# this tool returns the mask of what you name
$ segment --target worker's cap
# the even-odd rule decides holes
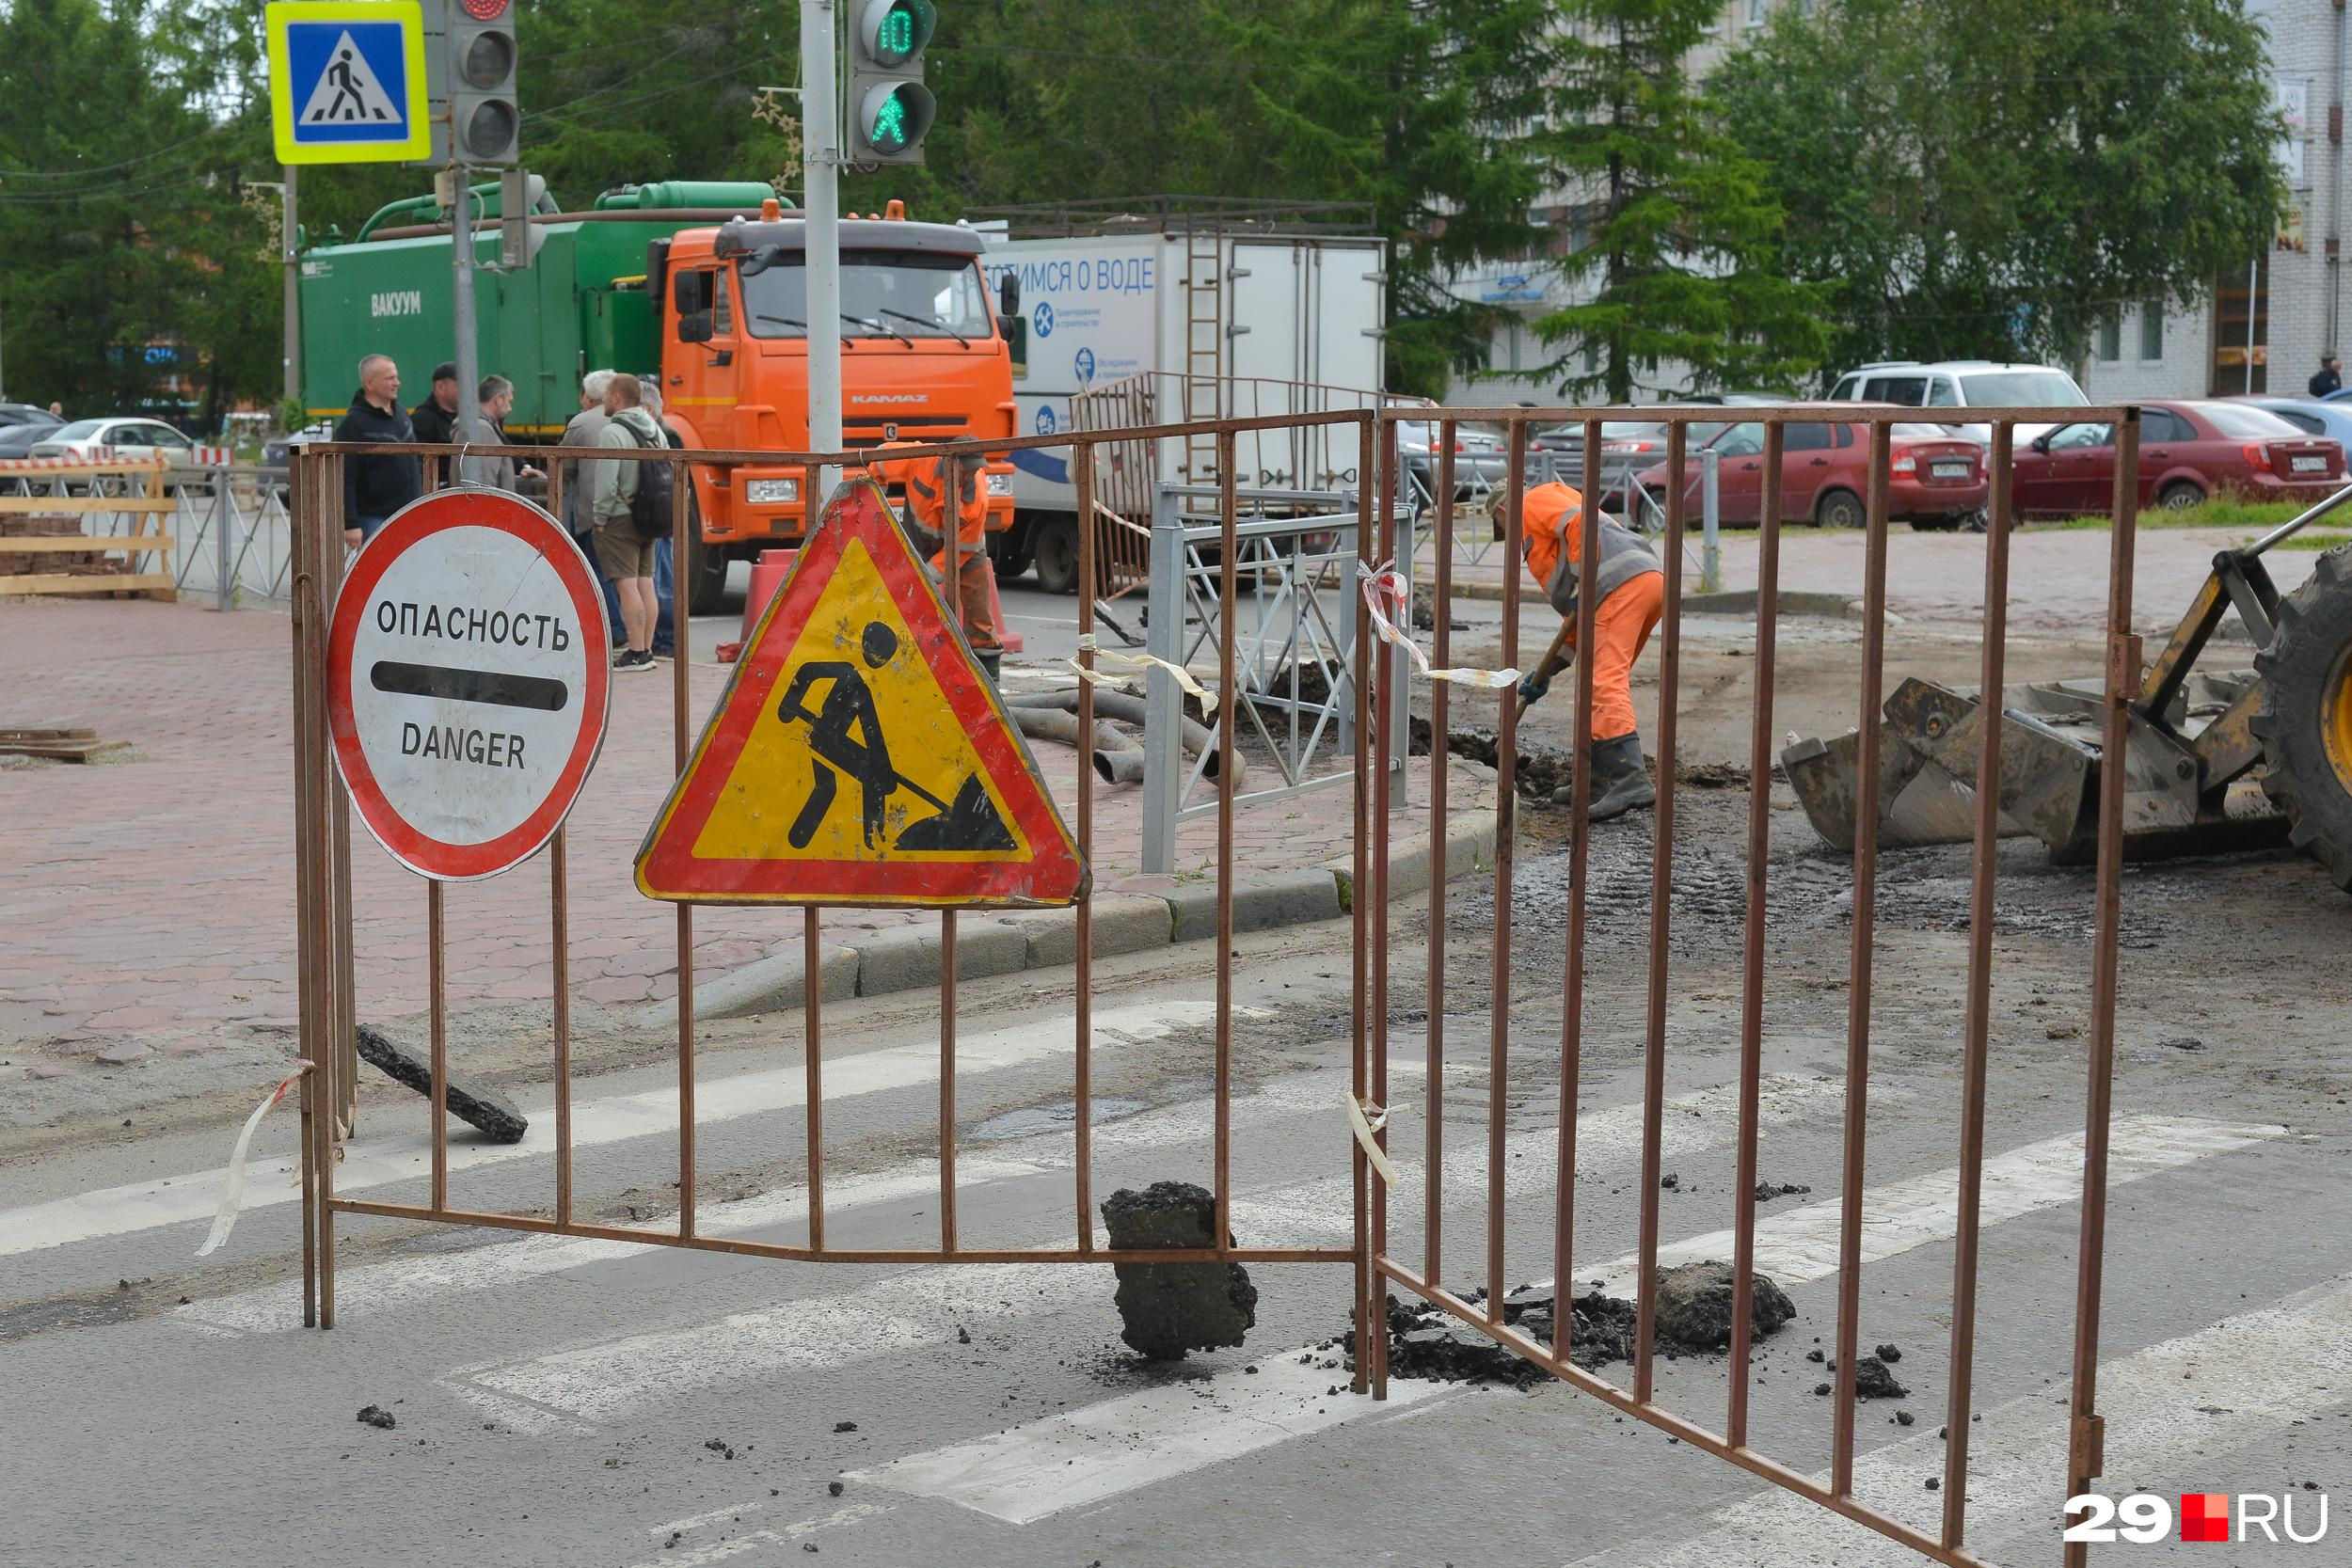
[[[455,361],[444,361],[434,370],[432,380],[436,383],[446,382],[455,382],[458,378],[458,369]]]
[[[968,467],[984,467],[987,461],[986,454],[975,451],[957,453],[956,460],[959,466]]]

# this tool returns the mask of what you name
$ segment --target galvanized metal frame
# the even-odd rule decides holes
[[[802,1261],[1103,1263],[1235,1260],[1351,1263],[1355,1388],[1384,1398],[1388,1377],[1385,1295],[1391,1281],[1619,1411],[1867,1527],[1934,1561],[1981,1563],[1965,1544],[1996,836],[1996,728],[1984,726],[1978,774],[1960,1133],[1961,1226],[1955,1265],[1942,1528],[1932,1532],[1856,1498],[1852,1405],[1867,1130],[1876,835],[1858,833],[1851,960],[1837,1326],[1839,1374],[1826,1484],[1751,1447],[1747,1429],[1753,1331],[1746,1291],[1736,1291],[1726,1408],[1721,1432],[1656,1400],[1653,1343],[1681,670],[1679,548],[1670,549],[1660,649],[1659,800],[1655,818],[1645,1024],[1638,1342],[1629,1388],[1574,1365],[1567,1313],[1551,1344],[1505,1323],[1504,1136],[1509,1072],[1518,701],[1498,703],[1483,1303],[1445,1287],[1445,832],[1450,808],[1443,766],[1432,767],[1431,896],[1426,928],[1424,1249],[1418,1267],[1390,1251],[1388,1197],[1361,1147],[1348,1144],[1356,1239],[1347,1248],[1235,1245],[1231,1229],[1234,800],[1217,801],[1215,1085],[1216,1244],[1182,1251],[1124,1251],[1095,1243],[1091,1172],[1091,903],[1077,909],[1073,1078],[1077,1101],[1074,1237],[1068,1247],[972,1248],[960,1244],[956,1219],[956,915],[942,914],[939,1243],[935,1247],[839,1248],[825,1242],[818,919],[805,912],[808,1239],[803,1246],[703,1235],[697,1227],[691,905],[677,908],[680,1210],[674,1228],[581,1222],[573,1212],[565,840],[549,842],[557,1176],[553,1213],[489,1212],[452,1207],[446,1187],[446,1005],[442,994],[444,889],[427,889],[434,1087],[431,1200],[424,1205],[336,1196],[333,1164],[354,1105],[348,802],[332,774],[322,676],[327,616],[342,575],[342,466],[363,448],[319,444],[296,455],[292,553],[306,1324],[335,1323],[335,1217],[338,1213],[557,1233]],[[1391,772],[1373,761],[1387,751],[1403,705],[1361,594],[1354,602],[1354,883],[1349,1084],[1359,1102],[1388,1101]],[[1740,1029],[1735,1269],[1751,1269],[1762,1048],[1772,692],[1782,519],[1783,426],[1820,419],[1820,409],[1748,410],[1767,427]],[[2103,771],[2068,1496],[2099,1475],[2100,1424],[2095,1402],[2122,851],[2122,768]],[[1218,451],[1218,746],[1230,772],[1236,697],[1239,514],[1233,450],[1242,432],[1284,423],[1352,425],[1358,434],[1357,561],[1375,563],[1375,516],[1393,514],[1396,420],[1375,411],[1209,421],[984,443],[986,451],[1070,447],[1080,504],[1091,515],[1100,446],[1205,436]],[[2136,408],[1992,410],[1991,527],[1986,541],[1983,687],[1997,690],[2004,667],[2012,426],[2026,420],[2112,419],[2119,428],[2104,704],[2107,745],[2120,752],[2141,657],[2129,625],[2138,423]],[[1586,988],[1583,892],[1592,860],[1577,771],[1565,933],[1553,1237],[1555,1278],[1571,1279],[1575,1230],[1575,1111]],[[1444,410],[1435,504],[1440,533],[1452,527],[1452,425],[1461,419],[1508,428],[1502,637],[1520,646],[1528,426],[1582,420],[1587,493],[1598,488],[1598,427],[1615,410]],[[1876,743],[1883,659],[1890,427],[1916,411],[1867,405],[1838,412],[1871,428],[1857,824],[1878,817]],[[599,453],[678,467],[674,546],[686,547],[690,466],[800,465],[813,495],[818,468],[859,454],[724,451]],[[1600,513],[1586,507],[1580,563],[1579,647],[1591,648]],[[1102,567],[1095,530],[1079,530],[1079,630],[1090,636]],[[1451,658],[1454,551],[1436,550],[1436,661]],[[673,667],[674,753],[682,768],[691,740],[687,662]],[[1669,425],[1669,466],[1679,466],[1690,422],[1719,422],[1719,410],[1648,410]],[[1075,838],[1089,856],[1095,832],[1091,770],[1080,769]],[[1592,661],[1578,660],[1575,738],[1591,741]],[[1438,682],[1429,694],[1442,734],[1453,716],[1454,692]],[[1666,501],[1669,537],[1687,522],[1681,486]],[[1079,733],[1091,733],[1092,687],[1081,684]],[[984,445],[961,441],[904,450],[939,456]]]

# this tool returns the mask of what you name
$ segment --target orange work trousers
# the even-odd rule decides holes
[[[956,565],[952,598],[967,641],[977,649],[993,649],[999,645],[991,601],[993,564],[984,543],[966,543],[961,546],[960,562]],[[953,541],[930,563],[945,586],[951,570],[949,557],[957,552]]]
[[[1663,574],[1650,570],[1629,578],[1601,600],[1595,615],[1594,689],[1592,737],[1597,742],[1631,734],[1638,728],[1629,689],[1632,668],[1663,613]],[[1571,616],[1566,622],[1565,652],[1576,653],[1577,620]]]

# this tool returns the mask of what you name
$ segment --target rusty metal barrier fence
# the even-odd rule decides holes
[[[325,689],[327,626],[344,570],[343,466],[365,454],[446,454],[447,447],[314,443],[294,457],[293,603],[299,1027],[307,1061],[301,1098],[305,1324],[334,1326],[335,1216],[354,1214],[605,1239],[794,1260],[884,1263],[1328,1262],[1353,1265],[1358,1304],[1369,1299],[1371,1275],[1359,1212],[1355,1246],[1247,1247],[1232,1244],[1230,1203],[1234,863],[1233,800],[1218,804],[1215,1053],[1215,1179],[1217,1246],[1190,1250],[1125,1250],[1095,1244],[1091,1174],[1092,914],[1090,896],[1077,904],[1073,990],[1076,1161],[1073,1242],[1066,1246],[982,1249],[961,1245],[957,1231],[956,1056],[958,980],[956,911],[940,911],[939,1242],[930,1248],[831,1247],[825,1238],[820,923],[816,908],[804,910],[805,1180],[808,1197],[807,1243],[796,1246],[705,1234],[697,1225],[693,903],[676,904],[677,1223],[671,1229],[591,1223],[574,1212],[566,832],[559,827],[548,844],[555,1183],[551,1214],[453,1208],[449,1189],[445,883],[428,879],[424,887],[431,1087],[429,1197],[421,1205],[342,1196],[334,1191],[335,1151],[357,1108],[349,798],[331,762]],[[1220,454],[1225,556],[1217,727],[1225,777],[1233,775],[1237,506],[1232,460],[1236,438],[1257,429],[1297,424],[1347,426],[1363,467],[1375,461],[1374,423],[1360,411],[893,449],[894,458],[1068,446],[1079,496],[1095,494],[1097,448],[1113,442],[1206,436]],[[599,449],[596,459],[674,466],[673,547],[683,561],[692,523],[691,468],[798,466],[812,495],[825,467],[863,467],[871,454]],[[674,765],[683,770],[701,718],[690,700],[688,659],[671,668]],[[1091,671],[1097,562],[1091,531],[1080,531],[1079,661]],[[1074,835],[1082,857],[1092,858],[1095,772],[1078,768]],[[1357,855],[1359,876],[1367,844],[1363,757],[1357,762]],[[1366,1061],[1360,999],[1355,1032],[1354,1085],[1362,1094]],[[1077,733],[1093,733],[1093,686],[1078,686]],[[1361,1148],[1347,1142],[1359,1198],[1368,1166]],[[476,456],[539,456],[533,449],[475,446]],[[1366,488],[1357,520],[1363,551],[1372,548]],[[1372,644],[1366,609],[1358,604],[1357,646]],[[562,512],[562,466],[557,464],[548,505]],[[1361,682],[1357,694],[1359,733],[1368,733]]]
[[[1636,1344],[1629,1387],[1569,1361],[1573,1313],[1557,1308],[1549,1343],[1506,1322],[1504,1103],[1510,1068],[1509,1038],[1517,703],[1499,704],[1483,1300],[1471,1300],[1443,1285],[1446,893],[1444,771],[1433,769],[1427,947],[1423,1249],[1418,1264],[1391,1251],[1386,1188],[1368,1195],[1374,1271],[1607,1404],[1945,1564],[1980,1564],[1964,1543],[1983,1168],[2000,725],[1982,724],[1976,787],[1959,1129],[1959,1209],[1949,1328],[1950,1385],[1939,1528],[1930,1532],[1868,1506],[1854,1495],[1855,1407],[1867,1118],[1892,429],[1918,411],[1856,404],[1840,420],[1868,427],[1867,511],[1831,1462],[1826,1484],[1750,1443],[1752,1293],[1745,1286],[1756,1263],[1757,1135],[1764,1041],[1769,816],[1774,757],[1772,687],[1787,423],[1820,421],[1820,407],[1740,410],[1765,426],[1752,717],[1727,1402],[1719,1425],[1669,1407],[1655,1397],[1660,1206],[1677,789],[1676,719],[1681,682],[1682,550],[1661,551],[1665,584],[1645,983]],[[2101,1420],[2095,1400],[2112,1079],[2124,768],[2101,769],[2084,1158],[2066,1486],[2053,1505],[2101,1474]],[[1988,409],[1990,515],[1986,545],[1980,685],[1996,694],[2004,679],[2013,437],[2019,422],[2111,421],[2116,432],[2105,694],[2106,756],[2123,755],[2127,700],[2138,689],[2139,642],[2130,630],[2138,412],[2133,408]],[[1578,659],[1552,1236],[1555,1290],[1566,1291],[1576,1224],[1576,1130],[1587,982],[1586,892],[1592,863],[1587,818],[1593,660]],[[1601,494],[1601,421],[1621,410],[1511,408],[1441,411],[1438,481],[1438,537],[1447,537],[1454,505],[1454,422],[1502,423],[1508,431],[1502,641],[1507,659],[1518,643],[1530,425],[1586,424],[1581,490]],[[1385,1023],[1391,926],[1387,905],[1387,833],[1375,837],[1368,895],[1369,1007]],[[1600,508],[1581,514],[1577,647],[1594,647]],[[1669,426],[1664,471],[1686,474],[1688,426],[1721,422],[1721,411],[1665,408],[1642,413]],[[1437,550],[1433,661],[1447,664],[1454,583],[1453,551]],[[1388,1104],[1389,1042],[1385,1026],[1371,1035],[1371,1097]],[[1687,483],[1668,483],[1666,538],[1677,542],[1686,523]],[[1366,1345],[1372,1392],[1384,1391],[1389,1349],[1385,1333]],[[1431,730],[1444,736],[1455,700],[1445,682],[1430,691]],[[1370,820],[1386,825],[1385,774],[1375,778]],[[1395,442],[1393,416],[1383,416],[1384,447]],[[1359,1322],[1386,1305],[1359,1303]]]
[[[1832,1463],[1826,1483],[1750,1443],[1750,1294],[1734,1291],[1726,1405],[1719,1426],[1655,1397],[1656,1275],[1676,834],[1676,722],[1682,655],[1680,549],[1662,550],[1666,607],[1661,627],[1661,723],[1645,978],[1637,1341],[1629,1387],[1569,1360],[1572,1313],[1559,1312],[1549,1343],[1505,1322],[1504,1099],[1510,1075],[1517,704],[1507,688],[1498,701],[1483,1298],[1475,1302],[1445,1286],[1446,768],[1432,766],[1429,802],[1423,1249],[1417,1262],[1390,1248],[1390,1203],[1360,1143],[1349,1138],[1354,1243],[1344,1246],[1238,1246],[1232,1233],[1234,801],[1216,812],[1214,1246],[1190,1251],[1101,1247],[1094,1241],[1090,1094],[1093,995],[1090,899],[1076,906],[1071,1073],[1075,1102],[1074,1238],[1065,1246],[973,1248],[957,1232],[957,913],[940,913],[938,1244],[930,1247],[834,1247],[825,1238],[820,917],[805,910],[803,1020],[806,1244],[704,1234],[697,1225],[693,935],[695,908],[676,906],[678,1208],[672,1228],[596,1224],[574,1212],[565,832],[548,846],[555,1185],[552,1212],[453,1208],[448,1190],[446,964],[443,882],[425,885],[432,1080],[429,1201],[396,1203],[337,1196],[334,1166],[355,1103],[350,804],[330,761],[324,675],[327,620],[342,573],[343,465],[362,453],[431,451],[313,444],[295,457],[292,533],[305,1324],[335,1323],[335,1222],[339,1214],[492,1227],[813,1262],[1302,1262],[1353,1266],[1354,1389],[1384,1398],[1389,1377],[1386,1298],[1391,1282],[1629,1416],[1948,1565],[1980,1564],[1964,1543],[1990,1008],[1998,725],[1983,725],[1977,771],[1952,1307],[1941,1528],[1927,1531],[1873,1509],[1854,1494],[1855,1381],[1868,1104],[1891,431],[1917,412],[1867,404],[1839,410],[1841,420],[1868,427],[1869,451]],[[1352,433],[1358,471],[1357,559],[1367,576],[1375,565],[1375,505],[1394,507],[1398,419],[1420,416],[1363,409],[937,444],[893,451],[897,457],[1068,447],[1080,504],[1092,507],[1103,450],[1165,439],[1205,439],[1214,447],[1222,534],[1216,743],[1232,775],[1236,692],[1236,440],[1280,424],[1337,446]],[[1386,754],[1405,664],[1374,637],[1369,606],[1355,595],[1351,1092],[1361,1106],[1389,1104],[1390,984],[1397,919],[1388,905],[1392,797]],[[1783,430],[1820,410],[1743,410],[1766,427],[1743,919],[1734,1278],[1753,1271],[1773,764],[1772,686],[1783,519]],[[2065,1494],[2085,1491],[2102,1468],[2095,1399],[2120,911],[2122,768],[2101,774],[2085,1145]],[[2104,734],[2121,755],[2140,651],[2130,626],[2137,410],[1993,409],[1981,687],[2002,687],[2014,427],[2021,421],[2112,420],[2117,431]],[[1588,768],[1575,769],[1551,1225],[1554,1279],[1573,1277],[1576,1126],[1587,986]],[[1453,522],[1452,447],[1458,420],[1508,429],[1507,493],[1522,495],[1530,425],[1587,425],[1582,479],[1599,490],[1600,422],[1624,411],[1569,407],[1441,410],[1435,502],[1441,534]],[[598,459],[674,464],[673,543],[682,560],[691,526],[689,467],[799,465],[812,495],[821,468],[864,461],[858,453],[598,451]],[[1505,508],[1501,610],[1504,657],[1519,645],[1525,536],[1520,503]],[[1081,663],[1090,669],[1102,563],[1092,529],[1079,530]],[[1598,507],[1583,510],[1578,645],[1594,639]],[[1435,552],[1434,663],[1451,658],[1454,551]],[[698,719],[689,697],[689,663],[672,667],[672,730],[675,764],[685,767]],[[1669,427],[1666,469],[1686,463],[1687,426],[1720,410],[1648,409]],[[1092,770],[1079,768],[1075,836],[1091,858],[1095,814]],[[1591,742],[1591,659],[1578,659],[1574,739]],[[1434,736],[1461,698],[1436,681],[1427,693]],[[1683,486],[1666,499],[1670,538],[1686,522]],[[1079,734],[1091,734],[1092,684],[1076,699]]]

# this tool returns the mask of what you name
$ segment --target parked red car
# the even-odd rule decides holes
[[[1953,529],[1983,511],[1988,492],[1984,448],[1963,431],[1936,424],[1905,423],[1892,426],[1889,516],[1920,529]],[[1812,518],[1827,528],[1860,528],[1867,520],[1869,427],[1853,423],[1788,423],[1784,435],[1782,515],[1792,522]],[[1703,446],[1719,452],[1719,516],[1724,524],[1759,524],[1762,511],[1764,425],[1745,421],[1724,429]],[[1701,519],[1703,463],[1694,455],[1686,460],[1686,515],[1693,526]],[[1663,465],[1642,471],[1637,483],[1661,497],[1668,481]]]
[[[2137,506],[2187,507],[2225,491],[2256,499],[2315,501],[2340,487],[2345,468],[2343,449],[2337,441],[2312,436],[2278,415],[2245,403],[2215,400],[2183,400],[2143,404],[2137,476]],[[2054,427],[2013,454],[2013,502],[2020,515],[2078,515],[2106,513],[2113,505],[2115,451],[2112,428],[2104,422]]]

